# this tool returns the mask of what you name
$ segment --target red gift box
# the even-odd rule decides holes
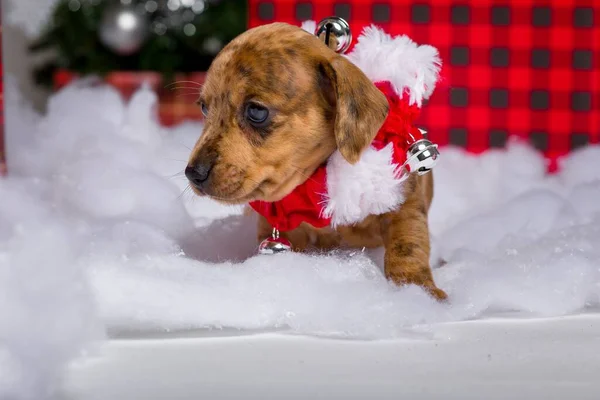
[[[277,21],[299,25],[307,19],[318,21],[333,14],[346,19],[350,25],[355,39],[366,25],[377,24],[392,35],[405,34],[420,44],[430,44],[439,49],[443,63],[442,80],[428,103],[424,105],[419,124],[428,130],[431,139],[441,145],[450,144],[461,146],[472,152],[481,152],[491,147],[503,147],[510,135],[526,139],[549,158],[550,170],[555,169],[557,158],[575,148],[600,141],[600,0],[528,0],[505,2],[486,0],[475,2],[459,2],[448,0],[423,0],[418,2],[406,0],[250,0],[250,27]]]
[[[188,120],[202,121],[202,113],[200,108],[196,103],[201,85],[204,81],[205,73],[201,72],[184,74],[177,74],[173,79],[172,83],[165,82],[159,73],[151,72],[117,71],[110,73],[103,78],[103,82],[115,88],[125,99],[129,99],[144,83],[157,93],[159,102],[158,107],[159,121],[167,127]],[[76,73],[66,70],[59,70],[54,77],[54,90],[59,90],[79,77]]]

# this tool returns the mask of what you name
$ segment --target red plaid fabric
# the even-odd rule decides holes
[[[0,2],[0,176],[6,174],[6,161],[5,156],[4,133],[4,118],[3,79],[2,47],[2,41],[1,6]]]
[[[158,108],[159,120],[163,126],[171,126],[186,120],[202,120],[202,115],[200,108],[196,103],[198,97],[200,86],[204,81],[205,73],[177,74],[172,84],[166,84],[158,73],[150,72],[133,72],[117,71],[107,75],[103,81],[117,89],[126,100],[143,84],[147,84],[157,93],[159,100]],[[61,70],[55,75],[54,80],[55,89],[59,90],[77,78],[77,75],[69,71]]]
[[[337,15],[348,21],[356,38],[364,26],[375,23],[391,34],[406,34],[419,43],[437,46],[444,63],[441,82],[428,103],[423,108],[419,124],[429,131],[430,138],[441,145],[454,144],[478,153],[492,147],[503,147],[509,136],[517,136],[527,140],[549,157],[551,171],[556,167],[556,158],[575,148],[600,141],[600,0],[537,0],[503,1],[483,0],[475,2],[440,0],[419,1],[393,0],[250,0],[250,27],[277,21],[299,25],[306,18],[318,21],[328,16]]]

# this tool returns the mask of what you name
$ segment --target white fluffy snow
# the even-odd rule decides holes
[[[435,198],[430,220],[434,246],[433,263],[443,258],[449,263],[435,270],[436,282],[450,294],[450,305],[437,304],[416,287],[397,288],[387,283],[381,272],[382,252],[255,256],[254,217],[242,216],[240,207],[227,207],[183,193],[187,183],[182,174],[190,149],[202,130],[199,124],[187,123],[173,129],[162,129],[153,117],[154,94],[144,88],[127,104],[109,87],[71,86],[51,98],[47,115],[39,116],[22,103],[14,86],[9,81],[7,98],[9,178],[0,182],[0,398],[45,398],[55,386],[64,365],[108,332],[109,336],[216,327],[260,330],[281,329],[297,334],[373,339],[397,337],[426,331],[431,324],[507,314],[531,318],[588,312],[599,304],[600,284],[600,148],[590,147],[567,159],[560,175],[546,177],[544,160],[528,147],[513,143],[507,151],[493,151],[477,157],[446,147],[435,173]]]

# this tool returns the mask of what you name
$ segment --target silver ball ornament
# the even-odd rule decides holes
[[[350,47],[352,40],[352,35],[349,24],[342,18],[333,16],[335,17],[329,17],[322,20],[318,23],[314,34],[326,42],[324,43],[329,47],[331,47],[329,41],[332,36],[335,38],[337,45],[333,50],[339,53],[345,53]]]
[[[107,8],[102,18],[99,32],[99,38],[104,45],[116,53],[122,55],[131,55],[140,49],[147,37],[149,30],[149,22],[145,15],[138,12],[134,7],[120,4],[116,4]]]

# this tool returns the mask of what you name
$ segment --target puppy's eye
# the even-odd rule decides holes
[[[269,116],[269,110],[262,106],[255,103],[250,103],[246,106],[245,113],[245,117],[253,126],[258,127],[263,127],[267,125],[269,121],[268,122]]]
[[[206,117],[208,114],[208,106],[203,102],[200,103],[202,114]]]

